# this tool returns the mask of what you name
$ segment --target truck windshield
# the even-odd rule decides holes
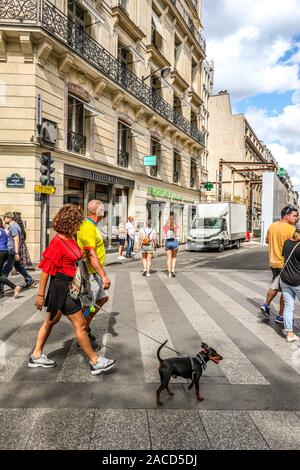
[[[192,228],[195,229],[220,229],[221,227],[222,219],[218,218],[198,218],[194,220]]]

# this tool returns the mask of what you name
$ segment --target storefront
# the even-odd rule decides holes
[[[134,181],[116,176],[71,166],[65,164],[64,169],[64,203],[72,203],[81,205],[86,212],[88,200],[98,199],[103,202],[105,209],[105,216],[99,225],[106,245],[109,249],[118,242],[117,229],[122,217],[126,222],[128,214],[128,203],[129,193],[134,187]]]

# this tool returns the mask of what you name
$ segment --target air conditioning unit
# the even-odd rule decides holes
[[[57,140],[57,123],[54,122],[47,119],[43,119],[42,122],[41,137],[44,142],[51,144],[56,144]]]

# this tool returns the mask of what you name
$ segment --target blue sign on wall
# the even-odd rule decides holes
[[[157,157],[156,155],[152,155],[150,156],[144,156],[144,166],[156,166],[157,164]]]
[[[20,176],[19,174],[12,174],[11,176],[6,178],[6,187],[9,188],[24,188],[25,186],[25,178]]]

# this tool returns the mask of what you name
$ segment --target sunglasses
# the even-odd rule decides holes
[[[297,209],[293,206],[289,206],[287,210],[285,215],[287,215],[291,212],[297,212],[298,215],[298,213]]]

